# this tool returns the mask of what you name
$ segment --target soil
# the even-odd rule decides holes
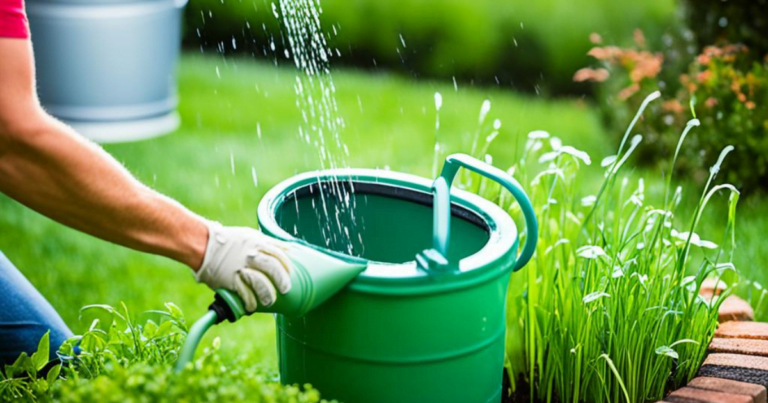
[[[509,393],[511,386],[510,379],[506,370],[504,370],[503,379],[502,389],[504,392],[502,396],[502,403],[530,403],[531,401],[530,389],[527,382],[521,380],[517,382],[518,390],[511,394]]]

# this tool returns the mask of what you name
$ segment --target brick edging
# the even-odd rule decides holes
[[[768,323],[753,322],[754,312],[747,302],[735,296],[728,296],[722,304],[718,313],[720,324],[708,349],[708,355],[695,378],[684,387],[670,393],[660,403],[768,403],[768,333]],[[701,290],[701,295],[708,299],[720,294],[725,288],[713,281],[705,281]]]

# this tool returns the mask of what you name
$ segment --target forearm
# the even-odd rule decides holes
[[[29,207],[61,223],[103,239],[135,249],[168,257],[186,264],[195,270],[200,267],[207,242],[208,231],[204,220],[174,201],[148,188],[136,180],[116,161],[99,147],[81,138],[69,128],[39,110],[27,120],[25,127],[15,129],[23,132],[23,136],[16,132],[15,139],[0,155],[0,191]]]

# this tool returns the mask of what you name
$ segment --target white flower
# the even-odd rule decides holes
[[[479,124],[482,125],[482,124],[485,120],[485,119],[491,108],[491,104],[490,100],[486,99],[483,103],[481,107],[481,109],[479,117]]]
[[[566,218],[577,225],[578,226],[580,226],[582,223],[580,219],[570,211],[567,211],[566,214]]]
[[[599,292],[594,292],[587,295],[583,297],[583,302],[586,304],[596,300],[603,297],[610,297],[610,294],[604,292],[598,291]]]
[[[536,185],[540,182],[543,177],[551,175],[555,175],[559,177],[560,177],[564,182],[565,178],[564,172],[560,169],[555,169],[549,169],[542,171],[535,176],[531,181],[531,184],[535,186]]]
[[[561,239],[560,239],[551,246],[546,249],[544,253],[546,255],[547,255],[552,252],[552,250],[560,245],[569,244],[570,240],[563,238]]]
[[[587,153],[583,151],[578,150],[571,146],[562,146],[557,152],[573,155],[572,156],[581,160],[587,165],[591,165],[591,159]]]
[[[498,136],[499,132],[495,130],[496,131],[491,132],[486,138],[486,142],[489,143],[490,143]]]
[[[548,132],[541,130],[537,130],[535,131],[529,132],[528,137],[530,139],[545,139],[550,137],[550,135]]]
[[[643,274],[640,274],[636,272],[634,273],[632,273],[631,277],[637,277],[641,285],[643,285],[644,288],[647,280],[648,280],[648,276]]]
[[[618,266],[615,266],[612,274],[612,278],[617,278],[622,277],[624,276],[624,272],[621,266],[616,265]]]
[[[640,196],[636,195],[633,194],[630,198],[628,202],[634,204],[639,207],[642,207],[643,204]]]
[[[540,140],[536,139],[527,139],[525,148],[532,151],[532,152],[536,152],[542,148],[543,144]]]
[[[582,161],[587,165],[591,165],[591,159],[587,153],[582,151],[578,150],[571,146],[563,146],[554,151],[548,152],[543,154],[539,159],[539,163],[543,163],[551,161],[555,159],[561,155],[566,154],[570,155],[576,159]]]
[[[612,155],[607,157],[606,157],[602,160],[600,165],[604,168],[607,167],[615,162],[617,157],[616,155]]]
[[[673,229],[672,228],[671,235],[672,237],[676,238],[683,243],[687,241],[690,235],[690,243],[694,245],[702,248],[711,249],[717,249],[718,245],[710,241],[702,240],[695,232],[692,234],[689,232],[679,232]]]
[[[597,246],[588,245],[580,248],[576,251],[578,256],[583,258],[590,259],[595,259],[602,256],[607,258],[607,255],[601,247]]]
[[[594,205],[597,199],[597,197],[593,195],[588,195],[590,196],[583,197],[581,200],[581,205],[586,207]]]
[[[562,146],[562,141],[557,137],[552,137],[550,140],[550,145],[552,149],[556,151],[560,149]]]

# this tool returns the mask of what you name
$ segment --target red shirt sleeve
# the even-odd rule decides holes
[[[24,0],[0,0],[0,37],[13,38],[29,38],[29,30],[28,23],[24,9]]]

